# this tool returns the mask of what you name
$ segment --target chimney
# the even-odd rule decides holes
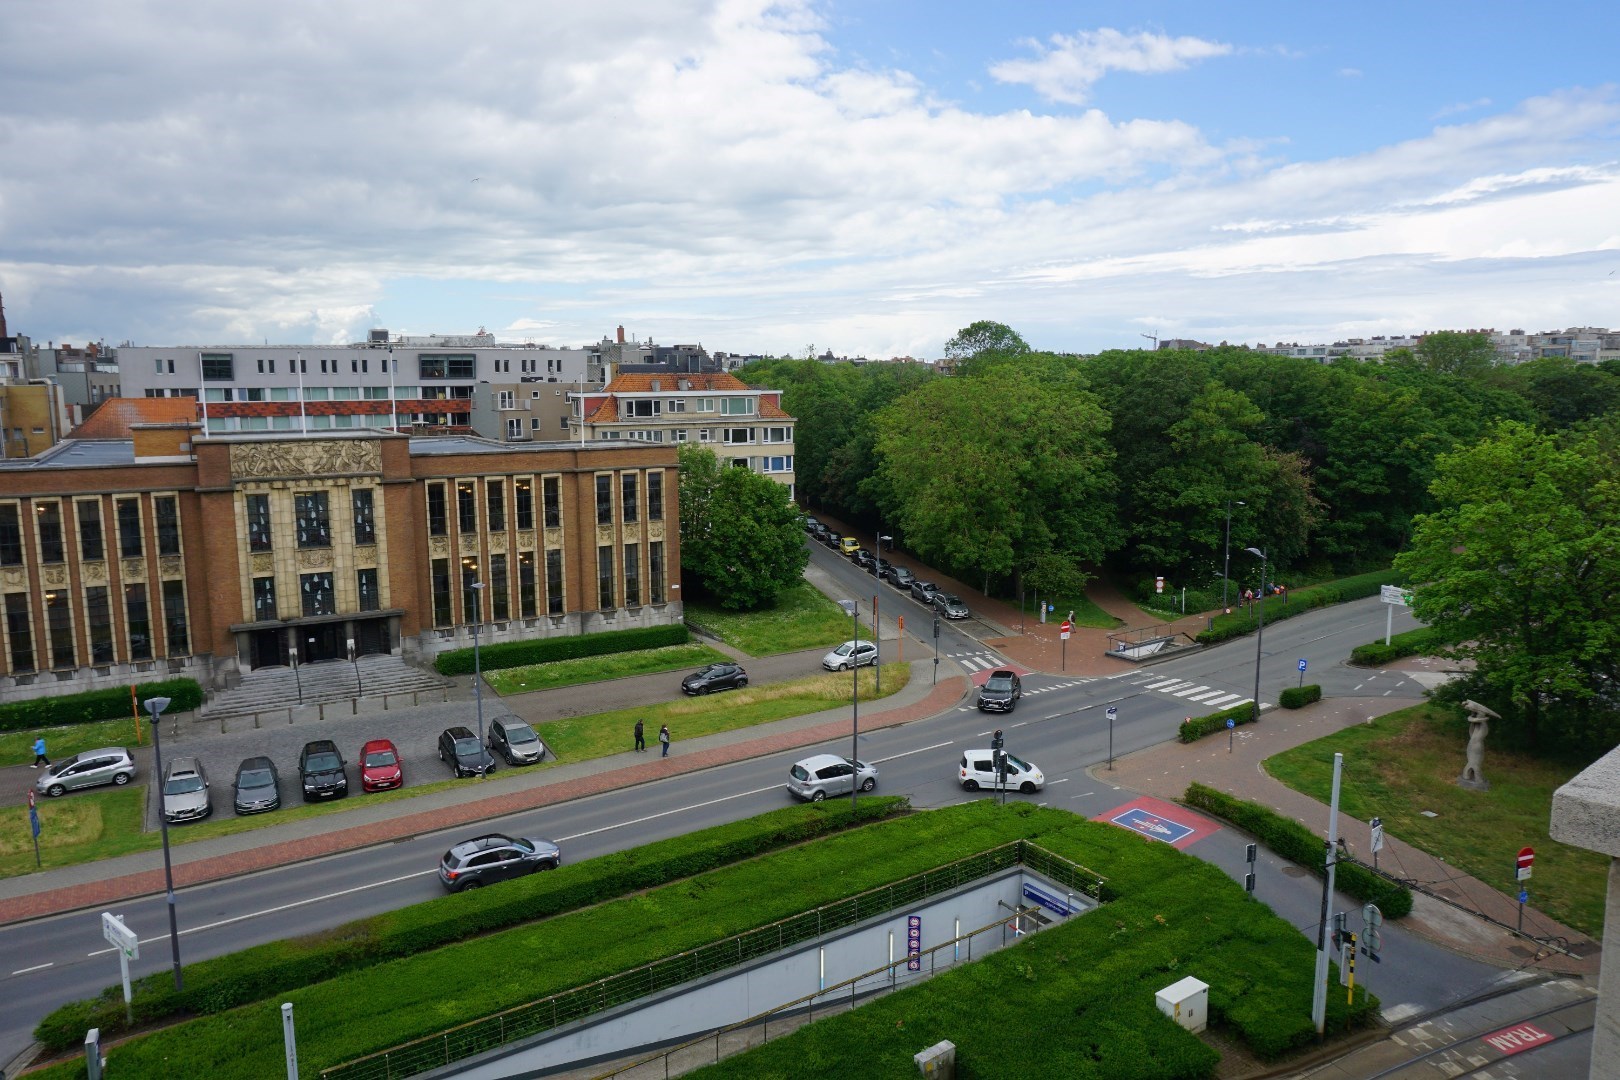
[[[619,325],[617,328],[617,343],[622,346],[625,342],[625,331],[623,326]],[[3,327],[3,323],[0,323],[0,327]]]

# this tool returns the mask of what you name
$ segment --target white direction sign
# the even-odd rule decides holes
[[[104,938],[115,947],[120,949],[127,960],[139,960],[139,944],[137,935],[126,927],[120,918],[104,911],[101,917]]]
[[[1410,607],[1412,602],[1412,591],[1399,586],[1389,585],[1382,585],[1380,591],[1380,598],[1383,603]]]

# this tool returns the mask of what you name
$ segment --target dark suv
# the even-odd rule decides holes
[[[456,777],[479,776],[494,771],[495,765],[493,758],[471,730],[462,725],[443,730],[439,737],[438,750],[440,760],[449,763]]]
[[[348,785],[344,760],[335,744],[330,739],[307,742],[300,753],[299,765],[304,801],[346,796]]]
[[[992,672],[980,689],[977,705],[980,711],[993,711],[1010,712],[1021,696],[1021,680],[1013,670],[999,669]]]
[[[447,889],[456,892],[542,870],[555,869],[560,863],[560,848],[555,844],[545,839],[508,837],[502,834],[490,834],[459,843],[447,851],[439,863],[438,874],[441,882]]]

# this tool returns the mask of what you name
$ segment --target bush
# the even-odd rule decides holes
[[[1239,725],[1250,723],[1256,719],[1257,712],[1253,701],[1223,709],[1205,716],[1188,719],[1181,724],[1178,731],[1179,742],[1190,743],[1208,735],[1226,729],[1226,719],[1231,718]]]
[[[1320,686],[1315,684],[1290,688],[1286,688],[1279,694],[1279,703],[1283,708],[1295,709],[1320,700],[1322,696]]]
[[[1434,655],[1449,644],[1440,633],[1428,627],[1420,627],[1391,637],[1389,644],[1381,642],[1368,643],[1354,648],[1350,657],[1350,664],[1361,666],[1377,667],[1399,658],[1412,655]]]
[[[1285,818],[1258,804],[1242,800],[1194,782],[1187,790],[1182,800],[1188,805],[1222,818],[1254,836],[1275,853],[1321,876],[1324,872],[1324,839],[1296,821]],[[1387,918],[1400,918],[1410,913],[1412,906],[1411,892],[1359,865],[1341,862],[1336,872],[1336,889],[1360,901],[1376,903]]]
[[[1285,596],[1269,595],[1255,607],[1241,608],[1229,615],[1221,614],[1214,619],[1210,628],[1197,634],[1197,639],[1201,644],[1212,645],[1253,632],[1260,625],[1256,607],[1263,607],[1266,622],[1271,623],[1295,616],[1313,608],[1345,602],[1379,594],[1382,585],[1403,583],[1403,576],[1391,569],[1346,578],[1298,589],[1289,589]]]
[[[563,660],[633,651],[689,643],[690,634],[684,623],[591,634],[501,643],[480,647],[478,659],[483,670],[495,670]],[[435,658],[434,667],[443,676],[470,674],[474,671],[475,649],[445,651]]]
[[[71,695],[40,697],[0,705],[0,731],[16,731],[103,721],[131,717],[132,707],[130,687],[111,687]],[[151,697],[169,697],[168,713],[195,710],[204,702],[202,686],[191,678],[178,678],[142,684],[135,688],[135,698],[140,703]]]

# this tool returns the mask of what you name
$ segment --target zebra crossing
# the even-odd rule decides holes
[[[960,664],[970,673],[985,672],[1009,666],[1005,660],[993,653],[982,651],[942,654]]]
[[[1130,673],[1126,676],[1114,676],[1114,678],[1126,677],[1134,685],[1142,689],[1193,702],[1212,708],[1218,709],[1251,702],[1252,698],[1188,680],[1156,676],[1149,674]]]

